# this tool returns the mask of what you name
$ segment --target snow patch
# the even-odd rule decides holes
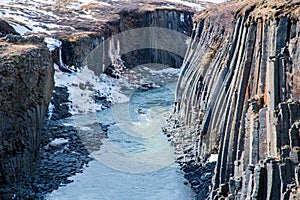
[[[85,66],[81,70],[77,72],[69,73],[62,72],[58,70],[55,71],[55,86],[64,86],[68,87],[68,91],[70,92],[69,99],[72,103],[70,113],[73,115],[77,114],[81,114],[92,113],[105,108],[102,104],[95,102],[95,96],[96,92],[99,92],[100,96],[106,97],[106,100],[111,102],[113,104],[118,103],[127,102],[131,99],[125,95],[120,92],[120,87],[116,83],[116,79],[111,78],[104,74],[101,74],[100,77],[95,76],[94,72]]]
[[[186,21],[184,19],[184,13],[180,13],[180,21],[182,22]]]
[[[201,4],[197,3],[190,2],[182,0],[167,0],[172,3],[177,3],[190,7],[194,8],[198,11],[202,10],[203,8]]]
[[[52,119],[51,118],[53,114],[54,106],[50,101],[48,108],[48,119]]]
[[[98,4],[104,6],[110,6],[112,5],[106,2],[91,0],[77,0],[79,1],[70,3],[68,7],[74,9],[81,9],[82,7],[83,6],[88,5],[92,3]]]
[[[29,31],[31,31],[29,29],[19,24],[10,22],[9,23],[15,30],[17,32],[21,35],[23,35]]]
[[[61,47],[61,43],[62,45],[61,41],[58,40],[53,38],[48,37],[43,40],[47,43],[47,46],[50,52],[51,51],[52,51],[56,48],[57,48]]]
[[[49,143],[49,146],[55,147],[62,146],[68,143],[68,139],[61,138],[57,138],[55,139]]]
[[[198,12],[199,11],[203,9],[203,5],[202,7],[201,3],[207,3],[205,2],[214,3],[221,3],[225,1],[226,0],[206,0],[200,1],[197,3],[187,1],[183,0],[168,0],[168,2],[177,3],[181,4],[186,6],[195,8]]]
[[[208,162],[216,162],[218,159],[218,154],[211,154],[209,158],[208,157]]]

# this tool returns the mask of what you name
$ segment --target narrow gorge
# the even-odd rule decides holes
[[[0,199],[75,199],[130,199],[284,199],[300,199],[300,103],[299,30],[300,1],[265,1],[261,0],[233,1],[218,4],[202,1],[161,0],[141,1],[111,0],[93,1],[85,0],[63,1],[59,0],[14,2],[6,0],[0,4],[0,139]]]

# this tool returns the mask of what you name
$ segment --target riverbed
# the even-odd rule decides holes
[[[106,89],[113,92],[109,92],[108,99],[118,99],[112,95],[116,94],[120,101],[111,101],[111,105],[105,108],[101,105],[92,106],[96,110],[86,113],[74,112],[73,116],[65,120],[64,123],[73,125],[79,130],[79,134],[83,143],[89,151],[93,160],[84,167],[83,173],[79,173],[70,178],[73,182],[47,195],[47,199],[51,200],[84,199],[95,199],[103,200],[107,199],[126,200],[135,200],[145,199],[153,200],[157,199],[170,200],[187,200],[194,199],[194,194],[189,185],[184,185],[188,182],[183,178],[183,173],[175,162],[174,148],[170,144],[167,137],[162,133],[161,128],[165,125],[165,121],[173,106],[174,100],[174,91],[180,70],[166,67],[167,66],[139,66],[126,72],[121,79],[114,79],[104,75],[97,81],[93,84],[99,84],[102,90]],[[107,139],[98,140],[96,132],[99,127],[107,136]],[[84,103],[77,99],[77,105]],[[76,95],[77,94],[73,94],[73,99]]]

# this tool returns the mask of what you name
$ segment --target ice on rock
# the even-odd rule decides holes
[[[47,44],[47,46],[50,52],[51,51],[52,51],[56,48],[57,48],[61,47],[61,43],[62,45],[61,41],[58,40],[50,37],[45,38],[44,40]]]
[[[55,138],[54,140],[50,142],[48,146],[51,147],[60,147],[66,145],[68,143],[68,139],[60,138]]]

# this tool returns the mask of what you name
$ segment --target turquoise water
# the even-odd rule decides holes
[[[174,150],[161,130],[165,123],[165,119],[172,108],[174,99],[174,91],[179,70],[161,69],[138,68],[133,72],[137,77],[141,76],[144,82],[156,83],[157,87],[151,89],[147,89],[138,84],[123,86],[120,91],[128,97],[128,101],[114,104],[111,108],[106,109],[92,113],[80,115],[74,115],[70,121],[72,123],[82,131],[86,130],[91,131],[92,127],[91,124],[100,123],[107,128],[108,139],[103,139],[100,148],[89,148],[89,142],[92,143],[94,139],[94,134],[89,138],[84,141],[92,156],[95,160],[91,162],[84,169],[82,174],[78,174],[70,178],[75,181],[47,195],[47,199],[52,200],[86,199],[105,200],[156,200],[160,199],[165,200],[189,200],[193,199],[193,193],[189,186],[184,185],[185,180],[182,173],[174,162],[175,160]]]

